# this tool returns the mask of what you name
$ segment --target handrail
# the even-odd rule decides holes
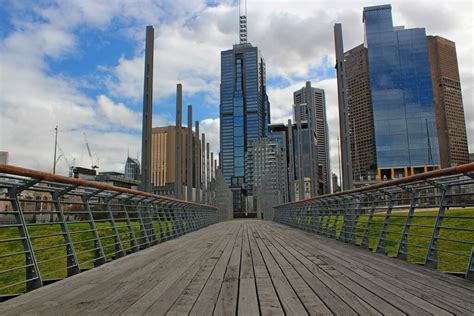
[[[157,198],[168,201],[212,208],[217,210],[217,208],[211,205],[204,204],[181,200],[165,196],[158,195],[141,191],[119,187],[104,183],[62,176],[48,173],[11,165],[0,164],[0,173],[12,174],[13,175],[29,177],[44,180],[66,184],[82,186],[104,190],[114,191],[127,194],[138,195],[153,198]]]
[[[274,221],[348,243],[363,248],[393,256],[411,262],[422,264],[428,267],[457,274],[474,281],[474,162],[450,168],[433,171],[404,178],[387,181],[355,189],[310,198],[294,202],[273,206]]]
[[[433,178],[452,175],[462,173],[470,172],[474,171],[474,162],[466,164],[453,167],[430,171],[425,173],[422,173],[411,176],[395,179],[389,180],[374,184],[362,187],[344,191],[321,195],[300,200],[281,204],[273,206],[273,208],[277,208],[282,206],[300,204],[309,202],[324,198],[332,197],[351,194],[380,189],[421,181],[427,180]]]

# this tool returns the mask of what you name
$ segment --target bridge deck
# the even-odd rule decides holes
[[[201,315],[222,314],[242,315],[267,314],[337,314],[341,315],[362,314],[470,314],[474,312],[474,284],[461,279],[381,255],[370,253],[342,243],[269,222],[240,220],[220,223],[153,247],[34,291],[0,304],[0,314],[121,314],[192,314]]]

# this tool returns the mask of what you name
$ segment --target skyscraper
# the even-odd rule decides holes
[[[248,181],[247,176],[250,171],[246,166],[246,159],[248,159],[247,148],[252,141],[265,136],[270,118],[268,97],[266,93],[265,64],[263,57],[257,48],[246,42],[246,36],[241,36],[241,43],[234,45],[232,49],[221,52],[220,116],[220,154],[224,179],[234,193],[234,211],[240,210],[244,212],[241,197],[235,195],[242,195],[247,190],[251,194],[252,185]]]
[[[421,28],[406,29],[393,26],[390,4],[364,8],[363,17],[365,32],[365,45],[367,49],[372,102],[377,161],[379,177],[393,178],[415,172],[421,172],[437,167],[439,163],[438,137],[433,99],[433,95],[425,29]]]
[[[431,68],[431,74],[439,142],[440,160],[442,168],[454,165],[468,163],[469,159],[465,120],[460,79],[456,51],[455,43],[447,39],[437,36],[428,36],[427,40],[430,64]]]
[[[323,190],[318,194],[327,194],[331,192],[330,185],[330,170],[329,149],[328,130],[325,97],[325,93],[323,89],[319,89],[311,86],[311,82],[308,81],[304,87],[294,92],[294,121],[297,121],[297,116],[301,121],[314,122],[307,124],[313,128],[316,136],[317,144],[316,151],[317,159],[314,159],[321,168],[323,174],[317,177],[323,179]]]
[[[375,146],[375,140],[373,114],[367,54],[367,48],[362,44],[344,53],[344,61],[346,77],[346,85],[348,97],[348,111],[350,138],[351,158],[352,162],[353,178],[355,181],[374,180],[377,172],[377,164]]]

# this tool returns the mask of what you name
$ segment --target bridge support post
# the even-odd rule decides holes
[[[66,261],[67,267],[67,275],[68,277],[76,274],[80,272],[80,269],[73,242],[72,241],[71,235],[65,220],[64,213],[62,207],[60,203],[60,197],[68,191],[64,191],[60,192],[56,191],[52,195],[52,203],[60,223],[61,230],[63,234],[64,239],[66,246],[66,253],[67,257]],[[71,190],[75,187],[70,187]]]
[[[32,181],[30,185],[25,186],[21,187],[17,186],[13,186],[8,190],[8,194],[11,200],[12,208],[14,212],[15,219],[18,226],[19,233],[22,239],[21,240],[25,254],[26,291],[30,291],[38,288],[43,286],[43,284],[39,268],[29,234],[28,232],[26,220],[24,216],[23,211],[18,200],[18,195],[24,190],[30,186],[34,185],[36,182]]]

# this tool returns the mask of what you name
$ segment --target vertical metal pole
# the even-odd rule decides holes
[[[196,158],[194,163],[195,167],[195,176],[196,196],[196,200],[195,198],[196,203],[200,203],[201,201],[201,153],[199,141],[200,134],[199,127],[199,121],[195,121],[195,146],[194,148],[195,152],[195,156]]]
[[[298,156],[297,154],[298,160],[298,170],[299,190],[299,196],[298,200],[303,200],[305,197],[304,178],[303,157],[303,146],[301,121],[301,117],[298,115],[296,119],[297,124],[296,128],[297,132],[297,148]],[[297,108],[299,113],[301,105],[296,105]]]
[[[182,145],[181,143],[182,139],[181,135],[182,117],[182,85],[178,83],[177,88],[176,111],[176,132],[175,134],[176,140],[175,159],[176,157],[175,180],[175,195],[176,199],[181,199],[182,195],[181,196],[182,184]]]
[[[15,218],[18,228],[25,255],[26,283],[26,291],[30,291],[38,288],[43,286],[42,280],[39,268],[29,234],[26,221],[17,196],[20,192],[16,186],[12,186],[8,191],[14,213]]]
[[[296,200],[295,195],[295,189],[294,184],[295,176],[294,172],[295,170],[294,161],[293,140],[293,132],[292,123],[291,119],[289,119],[287,125],[288,144],[288,148],[289,173],[288,171],[289,181],[288,186],[289,186],[288,190],[289,194],[289,201],[291,202]]]
[[[152,192],[151,183],[151,157],[152,125],[152,117],[153,111],[152,107],[153,91],[153,76],[154,54],[154,30],[153,26],[147,26],[146,31],[145,67],[144,76],[143,112],[142,141],[141,181],[140,186],[142,191],[148,192]]]
[[[214,159],[213,152],[211,152],[210,155],[210,187],[209,192],[210,190],[210,196],[209,203],[212,204],[214,203],[214,190],[215,192],[214,184],[214,180],[213,182],[214,176]]]
[[[441,199],[439,208],[435,224],[427,254],[424,265],[432,268],[436,269],[438,265],[438,251],[437,247],[439,235],[440,235],[441,227],[445,212],[447,204],[448,199],[447,198],[447,188],[443,186],[444,187],[440,187],[441,193]]]
[[[139,218],[140,224],[140,246],[139,244],[140,249],[144,249],[150,247],[151,245],[150,241],[143,216],[143,212],[142,210],[144,206],[142,202],[138,202],[136,206],[137,212]]]
[[[187,130],[188,134],[187,141],[188,142],[187,147],[187,201],[193,201],[193,148],[193,144],[192,121],[192,105],[188,105],[188,125]]]
[[[67,275],[71,276],[80,272],[80,269],[74,246],[71,235],[66,222],[60,201],[60,197],[63,195],[56,191],[52,195],[52,202],[59,220],[60,225],[63,235],[66,246],[67,262]]]
[[[54,153],[53,170],[53,174],[57,173],[56,172],[57,152],[57,141],[58,131],[58,127],[56,124],[55,131],[55,138]]]
[[[465,278],[470,281],[474,281],[474,246],[472,246],[471,251],[470,257],[469,258],[467,267],[466,274]]]

